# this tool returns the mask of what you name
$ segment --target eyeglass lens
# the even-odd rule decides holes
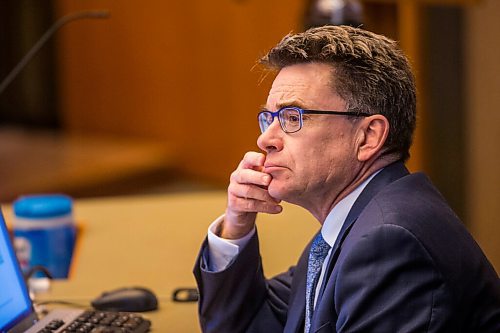
[[[271,113],[272,112],[264,111],[259,114],[259,118],[258,118],[260,129],[262,133],[266,131],[268,127],[272,124],[274,118]]]
[[[280,110],[278,116],[281,126],[284,131],[288,133],[292,133],[300,130],[302,123],[301,115],[299,111],[295,109],[291,108],[285,108]],[[259,124],[261,132],[265,132],[274,120],[275,115],[268,111],[264,111],[259,114]]]
[[[301,119],[301,115],[299,111],[295,109],[289,108],[284,108],[286,109],[282,109],[280,113],[282,124],[284,131],[288,133],[292,133],[298,131],[301,127],[302,120]]]

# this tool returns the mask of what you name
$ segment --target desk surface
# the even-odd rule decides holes
[[[126,286],[143,286],[152,289],[160,299],[160,310],[143,314],[153,322],[152,332],[199,332],[196,303],[175,303],[170,300],[172,292],[176,287],[195,287],[195,281],[191,271],[201,243],[206,235],[208,224],[224,212],[226,201],[225,192],[203,192],[200,193],[76,200],[75,205],[75,218],[84,229],[77,245],[77,253],[70,279],[54,282],[50,293],[38,295],[39,300],[64,300],[87,303],[104,291]],[[282,272],[295,263],[302,250],[319,226],[316,220],[305,210],[285,203],[283,212],[278,215],[269,215],[261,214],[258,218],[259,235],[265,273],[269,276]],[[7,208],[5,212],[7,220],[12,219],[11,211]]]

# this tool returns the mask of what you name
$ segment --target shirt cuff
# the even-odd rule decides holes
[[[237,239],[227,239],[219,237],[215,233],[216,228],[224,219],[225,214],[218,218],[208,227],[208,270],[212,272],[219,272],[225,269],[237,256],[239,252],[249,241],[255,233],[255,227],[246,235],[244,237]]]

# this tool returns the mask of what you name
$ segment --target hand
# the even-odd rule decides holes
[[[267,189],[272,179],[271,175],[263,172],[264,167],[265,155],[261,153],[253,152],[247,152],[237,168],[231,175],[228,190],[228,204],[223,222],[219,234],[222,238],[233,239],[237,239],[242,237],[252,230],[255,224],[257,212],[276,214],[281,212],[282,208],[279,204],[281,201],[270,196]]]

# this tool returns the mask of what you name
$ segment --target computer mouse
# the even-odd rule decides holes
[[[107,311],[134,312],[142,312],[156,310],[158,307],[158,300],[154,293],[149,289],[141,287],[130,287],[128,288],[122,288],[105,292],[91,302],[92,307],[98,310]]]

